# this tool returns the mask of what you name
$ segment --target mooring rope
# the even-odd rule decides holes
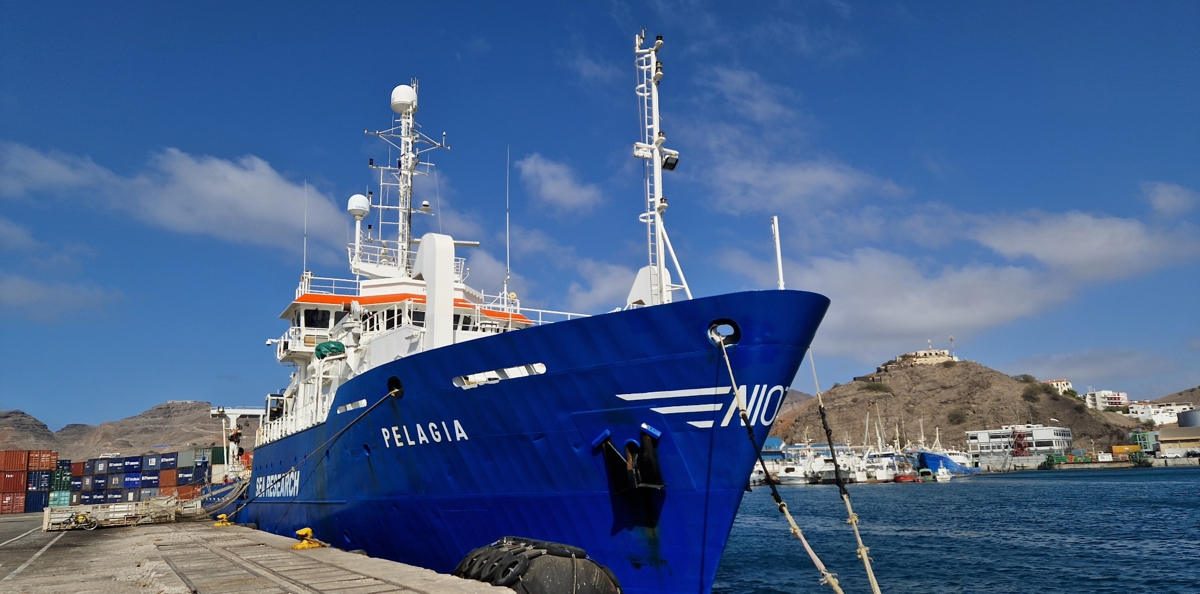
[[[822,422],[834,467],[835,482],[840,492],[841,497],[847,509],[848,517],[847,521],[852,527],[858,544],[857,555],[863,562],[873,593],[880,594],[880,589],[872,569],[869,556],[869,548],[865,546],[858,528],[859,518],[852,508],[849,495],[839,469],[830,426],[827,420],[826,410],[823,402],[822,393],[820,389],[811,348],[808,353],[813,376],[820,417]]]
[[[735,402],[739,410],[739,415],[747,431],[752,447],[756,454],[759,463],[764,473],[774,501],[780,511],[784,516],[789,524],[791,534],[801,542],[814,565],[821,575],[821,585],[828,585],[838,594],[843,594],[836,575],[828,570],[805,538],[800,528],[789,512],[787,504],[782,499],[776,487],[771,479],[754,436],[753,428],[747,413],[733,373],[731,362],[724,341],[718,341],[731,379]]]

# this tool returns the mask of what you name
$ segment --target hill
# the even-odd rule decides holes
[[[1158,403],[1190,403],[1200,407],[1200,386],[1184,390],[1162,397],[1154,401]]]
[[[1071,428],[1077,447],[1091,448],[1092,439],[1098,449],[1128,442],[1127,433],[1139,423],[1118,414],[1089,410],[1080,399],[1059,395],[1026,375],[1022,381],[977,363],[964,361],[950,364],[904,367],[876,374],[880,382],[857,381],[835,386],[823,395],[835,441],[862,442],[865,419],[869,409],[871,414],[870,442],[874,443],[876,422],[881,420],[885,441],[891,441],[899,430],[901,443],[918,441],[922,421],[927,443],[932,444],[936,428],[940,428],[942,445],[964,447],[966,430],[997,429],[1006,424],[1037,423]],[[816,401],[812,400],[793,410],[780,414],[772,433],[790,443],[804,441],[805,436],[814,441],[825,441]]]
[[[117,421],[106,422],[96,426],[81,424],[68,425],[52,434],[44,423],[21,411],[0,412],[0,449],[49,449],[58,451],[61,458],[76,460],[98,457],[101,453],[118,452],[125,455],[136,455],[159,451],[173,451],[222,444],[221,421],[210,417],[211,403],[192,401],[172,401],[152,408],[140,414]],[[244,434],[252,435],[257,428],[257,422],[240,421]],[[252,439],[244,441],[242,445],[248,449],[252,446]]]

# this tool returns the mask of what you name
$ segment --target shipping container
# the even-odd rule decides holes
[[[48,506],[53,507],[65,507],[70,505],[71,497],[71,491],[51,491],[50,493]]]
[[[160,469],[160,460],[161,456],[158,454],[151,454],[143,457],[142,466],[142,471],[149,471],[151,470],[156,471]]]
[[[94,459],[94,470],[92,474],[97,475],[103,475],[108,473],[108,467],[109,459],[100,458],[102,459]]]
[[[95,477],[90,475],[86,475],[81,478],[83,491],[89,491],[93,490],[93,481]]]
[[[91,475],[95,474],[95,467],[96,463],[95,459],[90,459],[84,463],[84,469],[83,474],[84,476]]]
[[[83,487],[84,477],[72,477],[70,490],[75,492],[82,491]]]
[[[1138,452],[1142,451],[1142,447],[1139,445],[1112,445],[1112,454],[1128,454],[1134,452]]]
[[[29,452],[26,450],[7,450],[0,453],[0,471],[26,471],[28,467],[28,462]]]
[[[85,493],[80,491],[74,491],[70,493],[70,505],[75,506],[82,504],[82,498]]]
[[[110,489],[106,491],[105,503],[121,503],[123,500],[123,490],[119,489]]]
[[[177,489],[176,493],[177,497],[184,500],[193,499],[201,495],[201,487],[198,485],[185,485],[175,488]]]
[[[226,451],[224,447],[212,447],[208,458],[212,464],[225,464]]]
[[[60,469],[53,471],[51,480],[50,491],[69,491],[71,488],[71,483],[72,479],[69,468],[65,469]]]
[[[124,473],[112,473],[108,474],[107,489],[123,489],[124,483]]]
[[[42,512],[49,502],[49,491],[43,491],[41,492],[27,492],[26,495],[24,512],[29,513]]]
[[[141,489],[141,473],[135,473],[127,472],[124,476],[124,489]]]
[[[17,514],[24,513],[26,492],[22,491],[20,492],[12,492],[0,494],[0,514]]]
[[[26,492],[46,492],[50,491],[52,474],[51,471],[41,470],[29,471],[27,474],[27,479]]]
[[[142,468],[142,456],[136,456],[134,457],[128,457],[124,459],[124,470],[126,473],[131,472],[140,472]]]
[[[161,470],[159,473],[159,487],[176,487],[178,483],[178,479],[177,475],[178,471],[177,469],[171,469],[167,470]]]
[[[176,469],[178,465],[178,453],[172,452],[163,454],[160,457],[160,470]]]
[[[93,494],[91,491],[83,491],[79,493],[80,499],[80,504],[84,505],[88,505],[92,504],[92,500]]]
[[[190,467],[181,467],[177,469],[176,482],[177,486],[189,485],[193,483],[194,472],[194,468]]]
[[[142,488],[155,488],[159,487],[159,471],[144,471],[141,475],[141,484]]]
[[[52,471],[56,469],[58,457],[57,452],[49,450],[29,450],[28,466],[27,469],[37,471]]]
[[[160,496],[177,496],[177,487],[173,486],[160,486],[158,490]]]
[[[70,469],[71,475],[74,477],[80,477],[85,474],[86,466],[86,462],[72,462]]]
[[[194,464],[205,462],[211,463],[212,459],[212,453],[215,447],[207,447],[205,448],[197,448],[194,452]]]
[[[140,489],[126,489],[122,491],[123,496],[122,501],[125,502],[135,502],[140,501]]]
[[[112,458],[108,460],[108,465],[107,470],[108,474],[119,473],[124,473],[124,458]]]
[[[27,473],[24,471],[0,471],[0,492],[6,493],[21,492],[25,492],[27,488]]]
[[[59,458],[57,461],[56,466],[56,470],[70,470],[72,466],[72,461]]]
[[[159,496],[159,488],[147,488],[143,487],[140,492],[140,496],[142,501],[144,501],[150,498]]]
[[[195,461],[195,450],[185,450],[177,453],[177,459],[176,468],[190,467],[194,465]]]

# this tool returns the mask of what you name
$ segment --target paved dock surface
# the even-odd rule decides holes
[[[128,593],[175,594],[261,593],[266,594],[382,594],[386,593],[457,594],[502,594],[511,590],[440,574],[428,570],[333,549],[291,550],[295,540],[241,527],[214,528],[211,521],[42,533],[40,514],[0,516],[0,593],[75,594],[123,594]]]

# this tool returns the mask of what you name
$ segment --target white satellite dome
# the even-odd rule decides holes
[[[370,203],[367,197],[361,194],[354,194],[348,199],[347,212],[352,215],[355,219],[361,219],[368,215],[370,211]]]
[[[417,110],[417,93],[415,89],[408,85],[399,85],[393,89],[391,96],[391,108],[395,113],[403,115],[407,113],[415,113]]]

